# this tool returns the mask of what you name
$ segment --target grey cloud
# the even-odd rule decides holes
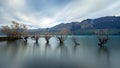
[[[7,24],[11,22],[11,20],[15,20],[23,23],[27,23],[36,24],[42,27],[46,27],[50,26],[49,24],[49,23],[54,25],[50,25],[52,26],[61,23],[75,21],[80,21],[84,19],[90,18],[94,18],[99,17],[112,15],[112,16],[120,14],[119,6],[120,2],[119,0],[61,0],[63,1],[59,0],[15,0],[18,1],[24,1],[24,3],[22,2],[18,5],[15,4],[15,2],[10,2],[10,0],[0,0],[0,24]],[[46,23],[42,20],[48,20]],[[50,22],[48,21],[51,20],[53,20]]]

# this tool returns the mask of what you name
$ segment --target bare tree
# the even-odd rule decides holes
[[[50,33],[46,32],[45,35],[45,39],[47,44],[49,44],[49,41],[52,36]]]
[[[62,28],[60,31],[60,33],[59,31],[57,36],[56,34],[56,38],[59,40],[60,44],[63,44],[67,37],[69,31],[70,30],[66,28]]]
[[[36,33],[30,38],[33,38],[36,42],[37,44],[38,42],[38,41],[40,37],[41,36],[37,33]]]
[[[109,34],[109,30],[107,29],[100,29],[102,30],[98,29],[95,31],[95,33],[99,41],[98,45],[101,47],[103,46],[103,44],[107,43],[108,39],[109,40],[108,36]]]
[[[2,29],[1,29],[4,34],[5,34],[9,37],[13,39],[13,38],[16,39],[21,38],[23,36],[28,36],[27,28],[26,25],[17,23],[18,22],[12,21],[12,24],[10,25],[3,26]]]
[[[72,35],[72,39],[75,45],[80,45],[77,41],[77,40],[74,35]]]

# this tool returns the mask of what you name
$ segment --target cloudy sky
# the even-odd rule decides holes
[[[96,18],[106,16],[119,16],[120,14],[120,0],[0,0],[0,26],[1,26],[5,24],[9,24],[14,20],[20,23],[23,23],[31,27],[32,28],[42,28],[51,27],[61,23],[65,23],[73,21],[80,21],[89,18]]]

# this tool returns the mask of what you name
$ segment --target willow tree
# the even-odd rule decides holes
[[[12,23],[10,25],[2,26],[2,29],[1,29],[3,33],[7,35],[7,37],[13,38],[16,39],[23,37],[21,36],[27,37],[28,35],[27,29],[26,25],[17,23],[18,22],[12,21]]]
[[[52,36],[49,32],[46,32],[45,35],[46,44],[49,44],[49,41]]]
[[[69,29],[65,28],[63,28],[57,33],[56,37],[59,41],[60,44],[63,44],[67,37],[69,32]]]
[[[107,43],[108,39],[109,40],[108,36],[109,34],[109,30],[107,29],[98,29],[94,31],[96,32],[95,33],[97,37],[99,42],[98,44],[101,48],[103,45],[103,44]]]
[[[75,45],[80,45],[77,41],[77,40],[73,34],[72,35],[72,39]]]
[[[40,37],[40,34],[36,32],[34,32],[32,37],[31,35],[31,38],[35,40],[38,45],[38,41]]]
[[[37,33],[35,33],[34,38],[36,41],[37,44],[38,42],[38,41],[40,37],[41,36]]]

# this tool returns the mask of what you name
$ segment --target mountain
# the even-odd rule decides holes
[[[119,29],[120,29],[120,17],[118,16],[119,17],[113,16],[106,16],[108,17],[103,17],[95,19],[87,19],[80,22],[73,22],[64,24],[64,23],[57,25],[49,29],[54,30],[55,30],[58,29],[56,30],[63,28],[64,27],[68,28],[72,30],[79,29],[114,29],[112,28],[116,29],[114,28]]]
[[[117,17],[113,16],[109,16],[107,17],[103,17],[95,19],[91,19],[90,18],[91,22],[88,22],[92,24],[94,28],[99,29],[103,29],[107,28],[108,29],[115,28],[120,29],[120,17],[119,16]]]
[[[120,16],[105,16],[107,17],[102,17],[94,19],[87,19],[80,22],[74,22],[66,23],[62,23],[51,28],[47,28],[43,30],[45,31],[52,32],[56,32],[60,30],[62,28],[66,28],[70,29],[73,33],[78,34],[83,34],[88,33],[86,34],[90,33],[91,34],[93,29],[110,29],[111,30],[111,34],[120,33]]]
[[[120,16],[105,16],[107,17],[102,17],[94,19],[87,19],[80,22],[74,22],[66,23],[62,23],[50,28],[41,28],[37,29],[29,30],[29,33],[37,33],[35,32],[39,33],[50,32],[51,33],[58,32],[63,28],[68,28],[72,33],[77,34],[85,34],[83,35],[88,34],[93,34],[93,31],[96,29],[109,29],[109,34],[119,34],[120,36]]]

